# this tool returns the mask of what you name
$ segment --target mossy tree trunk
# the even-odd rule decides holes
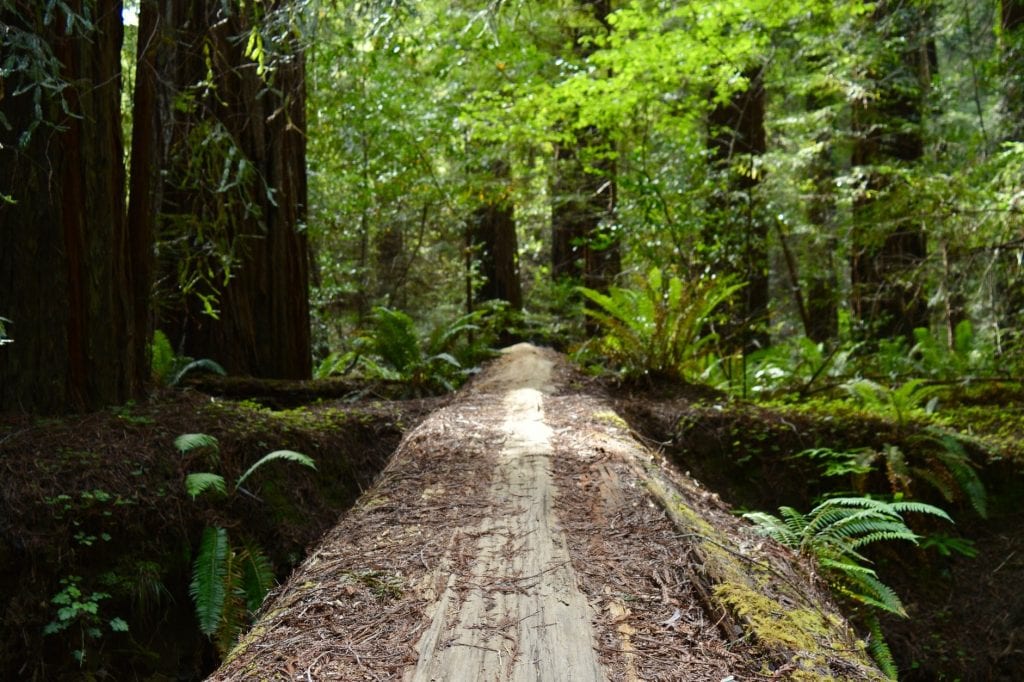
[[[0,81],[0,109],[11,128],[0,127],[0,194],[8,195],[14,203],[0,201],[0,314],[14,321],[7,330],[15,342],[0,348],[0,410],[55,412],[91,409],[140,396],[146,375],[145,338],[134,331],[136,315],[145,315],[145,301],[138,301],[130,292],[148,288],[145,271],[137,268],[125,213],[125,178],[120,111],[120,53],[122,41],[121,4],[118,0],[68,0],[67,7],[74,15],[91,17],[91,25],[66,20],[63,7],[46,23],[43,3],[15,2],[2,18],[4,23],[37,38],[57,61],[39,67],[65,86],[60,92],[45,88],[15,94],[24,83],[12,78]],[[20,136],[38,122],[27,142]],[[40,96],[38,110],[33,100],[36,94]]]

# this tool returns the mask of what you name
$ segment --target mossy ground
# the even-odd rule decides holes
[[[0,563],[2,626],[0,630],[0,679],[201,679],[217,662],[212,644],[198,633],[188,590],[194,549],[204,525],[214,523],[258,541],[282,578],[371,482],[399,441],[405,428],[433,406],[426,402],[323,403],[276,412],[249,401],[235,402],[186,391],[164,393],[145,405],[130,405],[84,416],[45,420],[26,416],[4,416],[0,422],[0,465],[4,472],[0,495]],[[293,449],[315,458],[317,472],[280,461],[266,466],[247,480],[246,492],[224,500],[208,494],[192,501],[182,485],[187,473],[212,470],[232,481],[263,454],[276,449]],[[174,437],[186,432],[204,432],[219,439],[219,453],[199,450],[182,455],[174,448]],[[72,578],[86,611],[62,619],[54,598]],[[126,633],[113,630],[110,623],[119,617],[129,625]],[[68,624],[61,632],[44,635],[48,623]],[[85,651],[81,665],[74,658],[75,651]]]

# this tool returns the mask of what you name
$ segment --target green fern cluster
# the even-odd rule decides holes
[[[909,419],[916,415],[929,414],[935,410],[937,403],[937,394],[939,387],[926,384],[923,379],[912,379],[894,387],[889,387],[864,378],[845,385],[847,391],[866,408],[894,420],[898,428],[903,429],[907,424]]]
[[[193,567],[190,594],[194,602],[200,630],[204,634],[213,638],[221,655],[226,653],[242,629],[248,624],[250,614],[256,611],[276,579],[270,561],[255,542],[247,538],[236,544],[232,543],[226,529],[216,526],[208,526],[204,530]]]
[[[274,583],[274,572],[267,556],[255,541],[244,537],[237,543],[233,542],[225,528],[211,524],[204,529],[194,561],[190,590],[201,632],[214,639],[220,654],[226,653],[240,632],[248,623],[250,614],[257,609]],[[234,483],[230,491],[224,476],[210,472],[189,473],[185,481],[185,489],[194,499],[205,492],[228,496],[245,489],[241,486],[252,474],[266,464],[275,460],[291,461],[315,470],[315,462],[306,455],[289,450],[277,450],[265,455],[247,469]],[[218,442],[215,437],[200,433],[187,433],[176,438],[175,445],[182,454],[205,450],[215,464],[218,460]]]
[[[620,366],[626,374],[635,376],[649,374],[681,379],[694,367],[716,337],[708,328],[716,309],[744,285],[730,278],[702,278],[685,283],[676,276],[666,277],[660,268],[654,267],[633,289],[610,286],[607,294],[579,286],[578,291],[595,306],[585,310],[605,331],[600,347],[610,361]]]
[[[358,366],[369,377],[407,383],[413,393],[419,394],[454,390],[467,374],[464,363],[459,360],[456,345],[463,336],[478,329],[481,319],[489,311],[481,310],[462,316],[447,324],[438,325],[427,335],[421,336],[412,317],[403,311],[378,306],[373,312],[370,328],[357,339],[354,351],[328,357],[315,373],[318,378],[344,373]]]
[[[932,505],[908,501],[886,501],[863,497],[838,497],[825,500],[806,514],[789,507],[780,507],[780,517],[762,512],[747,513],[743,516],[755,523],[760,532],[805,555],[814,557],[837,591],[854,600],[884,611],[907,616],[902,603],[893,590],[879,580],[874,570],[867,566],[868,560],[859,550],[875,542],[900,540],[917,544],[920,537],[907,527],[901,514],[908,512],[927,514],[952,522],[946,512]]]

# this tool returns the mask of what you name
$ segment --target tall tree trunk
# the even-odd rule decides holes
[[[467,231],[467,241],[480,282],[473,292],[473,302],[477,303],[489,300],[505,300],[513,310],[521,310],[523,305],[521,283],[518,262],[518,245],[513,206],[503,185],[507,182],[509,174],[508,164],[503,162],[492,163],[492,172],[499,185],[486,199],[484,204],[476,209],[470,219]]]
[[[833,190],[836,172],[832,157],[833,135],[830,129],[820,135],[817,141],[822,147],[810,166],[813,194],[807,203],[807,214],[810,222],[817,230],[817,238],[812,240],[807,249],[809,274],[806,278],[807,323],[805,327],[805,335],[815,342],[826,343],[838,337],[838,280],[834,255],[838,241],[835,236],[835,199]],[[814,110],[826,104],[816,96],[810,96],[807,109]]]
[[[708,145],[716,174],[720,176],[720,185],[711,203],[710,220],[705,237],[707,242],[714,245],[715,255],[713,266],[718,273],[737,276],[748,284],[740,292],[740,303],[732,313],[730,327],[724,337],[748,352],[768,344],[769,267],[767,246],[768,224],[756,192],[761,183],[756,160],[766,151],[765,114],[765,94],[761,67],[746,70],[747,87],[712,108],[708,117],[709,136]]]
[[[1002,86],[1002,95],[999,106],[1002,117],[1002,138],[1006,141],[1019,142],[1024,141],[1024,0],[1001,0],[1000,6],[999,57]],[[1024,250],[1019,247],[1002,249],[999,255],[1001,260],[1000,275],[1002,279],[1002,306],[1005,311],[1001,324],[1009,330],[1019,330],[1024,319],[1024,273],[1020,263],[1024,257]]]
[[[999,57],[1002,80],[1002,92],[1000,107],[1003,118],[1004,139],[1015,141],[1024,140],[1024,0],[1000,0],[1000,52]]]
[[[495,203],[480,207],[472,215],[470,229],[470,241],[478,266],[478,274],[482,282],[476,289],[474,297],[477,303],[490,300],[500,300],[508,302],[510,307],[517,310],[522,308],[523,303],[517,256],[518,250],[516,230],[512,206],[507,203]]]
[[[165,150],[159,188],[151,192],[159,198],[158,230],[166,247],[160,262],[164,292],[182,284],[193,288],[162,312],[162,320],[189,355],[218,359],[230,372],[275,378],[307,378],[311,372],[308,296],[308,248],[302,228],[306,204],[305,149],[305,65],[301,50],[290,37],[275,48],[265,42],[264,49],[288,49],[290,54],[268,54],[273,68],[261,74],[260,57],[249,51],[247,36],[259,34],[260,22],[282,7],[282,0],[243,3],[208,0],[174,0],[159,4],[170,43],[176,48],[153,65],[161,88],[154,125],[163,131]],[[140,26],[140,39],[149,27]]]
[[[551,272],[554,279],[568,278],[598,290],[605,290],[621,270],[620,246],[618,236],[608,227],[616,207],[616,167],[608,152],[609,142],[604,134],[594,126],[577,131],[574,143],[562,145],[556,149],[555,158],[556,167],[552,185],[552,233]],[[600,31],[609,31],[608,16],[611,10],[609,0],[581,0],[579,6],[597,22]],[[583,32],[573,34],[575,52],[578,59],[586,59],[593,51],[592,44],[581,40]]]
[[[853,248],[850,265],[852,293],[851,307],[861,334],[869,338],[905,337],[912,341],[914,328],[929,326],[926,296],[922,296],[914,274],[927,256],[926,236],[920,220],[908,215],[906,190],[891,173],[879,169],[883,164],[911,165],[923,158],[924,148],[921,128],[925,94],[935,68],[934,44],[928,34],[930,19],[927,10],[911,3],[896,4],[885,1],[878,4],[872,19],[882,38],[897,43],[884,52],[868,72],[868,79],[875,82],[876,97],[856,103],[853,112],[855,139],[852,162],[864,175],[864,189],[854,208]]]
[[[88,30],[76,24],[68,33],[61,12],[44,26],[42,3],[17,3],[3,18],[4,23],[38,35],[63,67],[57,76],[68,85],[60,94],[41,92],[41,124],[23,146],[18,137],[37,120],[32,91],[15,96],[18,81],[0,81],[0,109],[12,128],[0,127],[0,194],[10,195],[15,203],[0,202],[0,314],[14,321],[8,330],[15,342],[0,348],[0,409],[57,412],[72,409],[91,409],[140,396],[145,378],[145,340],[134,335],[133,289],[146,283],[136,277],[125,216],[123,146],[120,118],[120,52],[122,40],[121,3],[116,0],[69,0],[67,8],[81,14],[88,3],[95,29]]]

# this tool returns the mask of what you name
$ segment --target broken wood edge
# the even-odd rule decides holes
[[[603,423],[602,436],[614,441],[605,444],[616,450],[676,528],[691,541],[692,567],[687,573],[695,593],[728,642],[748,640],[759,645],[774,666],[773,677],[797,680],[888,680],[868,654],[867,647],[837,608],[816,588],[813,576],[800,569],[800,559],[785,548],[776,545],[772,554],[758,549],[775,541],[760,536],[743,538],[739,520],[732,519],[736,532],[718,530],[702,516],[698,505],[726,508],[717,496],[684,479],[677,480],[661,468],[660,457],[637,440],[623,420],[611,418],[606,409],[592,414],[595,420]],[[787,561],[772,560],[779,555],[792,557]]]

